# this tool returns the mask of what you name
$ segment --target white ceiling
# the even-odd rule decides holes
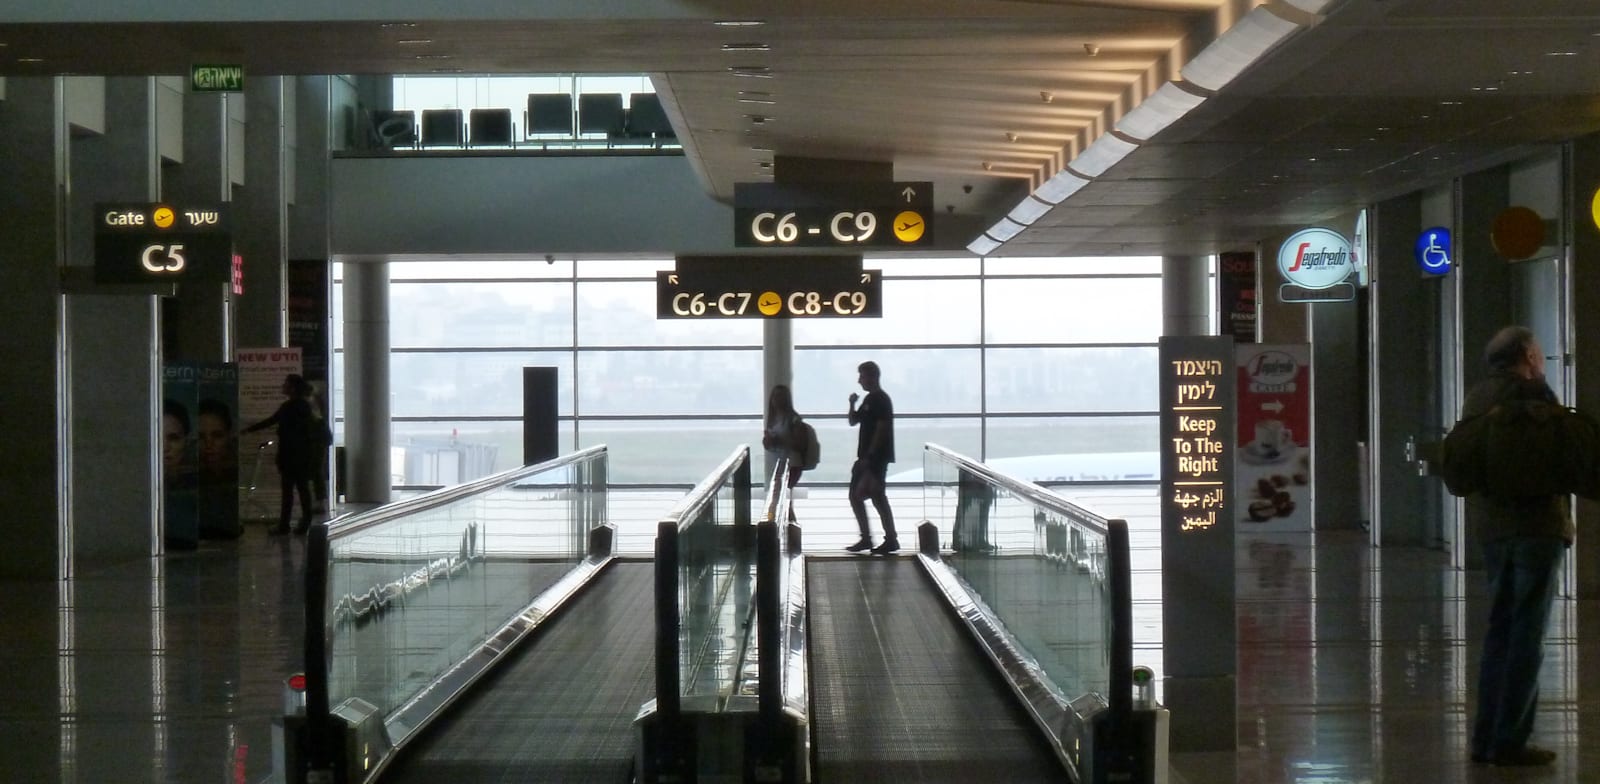
[[[124,11],[82,0],[0,7],[0,74],[184,74],[194,62],[243,63],[247,74],[425,73],[438,68],[474,73],[650,73],[663,96],[691,161],[712,195],[730,200],[735,182],[767,180],[773,155],[892,163],[896,179],[934,181],[940,245],[964,246],[1167,80],[1258,3],[1248,0],[826,0],[779,4],[754,0],[658,0],[516,3],[470,0],[455,3],[282,1],[267,11],[171,1],[158,22],[131,22],[117,15],[156,18],[149,10]],[[1347,213],[1362,203],[1422,188],[1600,128],[1600,2],[1589,0],[1332,0],[1322,19],[1300,11],[1323,0],[1275,0],[1271,12],[1304,25],[1237,79],[1011,240],[1001,253],[1030,255],[1202,253],[1249,245],[1267,234]],[[764,65],[773,78],[740,78],[728,69]],[[766,43],[768,51],[728,52],[724,44]],[[772,104],[740,103],[741,91],[766,93]],[[758,27],[718,27],[718,20],[762,20]]]

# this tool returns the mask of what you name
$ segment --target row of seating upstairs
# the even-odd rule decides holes
[[[530,144],[575,146],[583,143],[636,144],[658,147],[676,143],[676,135],[656,93],[630,93],[626,107],[621,93],[586,93],[578,95],[576,103],[571,93],[530,93],[519,130],[510,108],[449,109],[423,109],[420,114],[410,109],[372,110],[368,117],[371,145],[384,149],[511,147]]]
[[[608,508],[606,447],[600,446],[315,527],[307,543],[306,690],[303,704],[289,707],[274,746],[285,750],[279,771],[289,783],[319,778],[365,784],[379,776],[406,743],[616,561]],[[788,466],[780,460],[765,483],[766,503],[754,504],[750,449],[741,445],[658,522],[654,563],[655,695],[638,712],[636,782],[748,781],[799,784],[812,781],[806,564],[799,527],[790,521]],[[960,558],[944,559],[938,527],[926,520],[919,527],[918,562],[1021,701],[1073,781],[1154,782],[1158,743],[1153,711],[1136,711],[1133,702],[1130,572],[1126,523],[1099,518],[1043,490],[930,443],[924,450],[924,508],[942,520],[980,496],[1000,503],[991,522],[1012,521],[970,576]],[[981,579],[1001,557],[1027,574],[995,583]],[[515,583],[536,595],[492,589]]]

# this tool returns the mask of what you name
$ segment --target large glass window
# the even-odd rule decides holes
[[[614,483],[681,484],[696,481],[741,442],[760,452],[763,323],[755,319],[656,320],[655,273],[673,268],[671,258],[583,259],[532,258],[391,263],[391,383],[396,484],[443,484],[514,466],[521,461],[522,367],[558,367],[562,450],[603,443],[611,446]],[[877,361],[895,405],[898,460],[890,476],[921,470],[917,453],[924,442],[938,443],[1049,482],[1136,479],[1149,471],[1157,449],[1156,344],[1161,322],[1159,259],[866,258],[865,267],[884,271],[884,317],[870,320],[816,319],[792,322],[795,405],[817,428],[824,456],[808,482],[846,482],[858,434],[844,419],[861,361]],[[335,352],[335,416],[343,417],[343,352]],[[340,268],[336,267],[334,314],[342,316]]]

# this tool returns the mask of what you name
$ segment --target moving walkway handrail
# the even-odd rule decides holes
[[[463,563],[438,564],[430,562],[391,582],[354,596],[331,597],[336,544],[370,533],[382,534],[382,528],[510,487],[530,477],[588,464],[600,468],[595,480],[603,487],[607,447],[599,445],[534,465],[514,468],[491,476],[386,505],[321,526],[312,527],[307,538],[306,567],[305,657],[307,744],[307,762],[312,770],[330,769],[337,763],[334,737],[339,731],[331,706],[331,669],[336,637],[345,621],[360,620],[362,600],[372,595],[381,600],[409,592],[432,577],[453,574],[470,559],[480,558],[481,543],[476,520],[466,522],[458,553],[447,556]],[[485,619],[498,631],[489,637],[512,635],[519,640],[523,630],[510,628],[533,606],[523,607],[519,606],[507,612],[509,619]],[[603,492],[598,509],[591,509],[592,500],[583,500],[584,514],[599,513],[594,522],[604,522]],[[475,673],[459,674],[455,689],[476,679]],[[548,487],[567,489],[579,487],[578,481]],[[459,661],[440,678],[461,669]],[[422,690],[427,693],[448,691],[429,687]]]
[[[607,452],[607,445],[597,445],[533,465],[514,468],[459,485],[447,486],[419,496],[387,504],[368,511],[350,515],[329,522],[326,532],[328,540],[340,539],[383,524],[389,521],[446,505],[467,497],[510,484],[520,480],[561,467],[585,462]]]
[[[996,471],[988,466],[937,444],[927,443],[924,450],[938,455],[962,469],[1037,505],[1050,509],[1103,536],[1108,535],[1108,520],[1075,504],[1056,493],[1033,483],[1020,480]]]
[[[799,526],[789,520],[792,502],[788,458],[779,459],[768,482],[765,517],[757,526],[757,573],[758,731],[754,746],[745,750],[754,768],[757,781],[805,781],[809,778],[801,773],[809,764],[803,751],[809,720],[807,642],[806,569]]]
[[[1131,572],[1128,529],[1125,521],[1101,517],[1071,502],[1052,491],[999,472],[982,463],[938,445],[927,444],[925,450],[940,462],[953,467],[960,475],[970,475],[1031,505],[1036,509],[1059,516],[1071,525],[1104,542],[1105,619],[1108,625],[1106,639],[1107,695],[1087,694],[1078,700],[1063,694],[1053,700],[1067,699],[1072,704],[1060,706],[1068,713],[1087,718],[1081,709],[1091,705],[1105,707],[1103,718],[1108,731],[1106,754],[1113,758],[1124,757],[1133,742],[1132,735],[1132,651]],[[1037,658],[1037,654],[1026,651],[1017,640],[996,640],[1000,648],[1011,648],[1029,658]],[[949,484],[943,477],[930,476],[925,464],[923,486]],[[1048,670],[1035,662],[1033,666],[1021,668],[1049,676]],[[1045,724],[1053,724],[1035,707],[1029,709]],[[1100,760],[1097,764],[1115,764],[1115,760]],[[978,596],[985,604],[992,604],[993,600]],[[1073,762],[1064,758],[1064,762],[1076,769]],[[976,590],[969,585],[965,588],[977,594]],[[1044,693],[1034,689],[1038,697]]]
[[[734,524],[748,526],[750,487],[749,447],[741,444],[719,466],[698,483],[658,524],[656,542],[655,595],[656,617],[656,709],[662,718],[665,731],[674,732],[682,711],[682,667],[681,648],[682,613],[679,605],[679,585],[681,560],[680,539],[704,518],[707,506],[715,503],[720,491],[731,484],[735,494]],[[675,745],[669,742],[665,748],[670,749]]]

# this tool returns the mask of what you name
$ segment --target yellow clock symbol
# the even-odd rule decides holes
[[[767,291],[760,294],[757,300],[758,309],[764,316],[773,316],[778,314],[782,307],[782,298],[775,291]]]
[[[174,210],[166,206],[157,206],[152,213],[152,219],[154,224],[159,228],[165,229],[171,227],[175,218]]]
[[[905,243],[913,243],[921,239],[926,228],[924,219],[918,212],[907,210],[899,213],[895,216],[892,228],[897,239]]]

